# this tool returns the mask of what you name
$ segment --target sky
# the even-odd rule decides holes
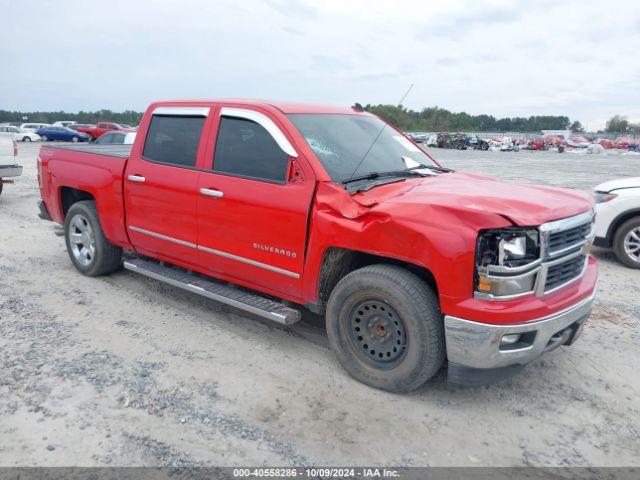
[[[0,109],[30,111],[144,110],[151,101],[182,98],[263,98],[343,105],[398,103],[411,84],[415,85],[402,105],[414,109],[434,106],[476,114],[486,113],[497,116],[566,115],[591,129],[603,128],[605,121],[616,113],[640,121],[640,0],[578,1],[440,0],[327,0],[319,1],[267,0],[119,0],[79,2],[70,0],[0,0]]]

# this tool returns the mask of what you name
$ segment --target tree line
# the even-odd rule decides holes
[[[435,107],[429,107],[416,111],[401,106],[385,105],[367,105],[364,109],[377,115],[405,131],[430,131],[434,132],[447,131],[463,131],[467,132],[478,131],[515,132],[537,132],[544,129],[553,130],[564,130],[574,128],[578,131],[582,131],[582,125],[577,121],[571,123],[568,116],[541,116],[497,118],[488,114],[472,115],[465,112],[452,112],[443,108]]]
[[[538,132],[542,130],[563,130],[570,129],[576,132],[585,131],[578,120],[571,122],[568,116],[539,116],[498,118],[487,114],[471,115],[465,112],[454,112],[438,107],[429,107],[416,111],[401,106],[385,105],[381,104],[375,105],[367,104],[364,109],[375,114],[404,131],[420,131],[443,132],[458,131],[471,132],[475,131],[496,132]],[[48,112],[25,112],[0,110],[0,122],[34,123],[52,123],[59,120],[73,120],[79,123],[94,124],[99,121],[108,121],[131,125],[138,125],[143,113],[130,110],[116,112],[106,109],[96,111],[72,113],[62,111]],[[606,124],[605,132],[640,134],[640,123],[631,123],[625,116],[615,115]]]

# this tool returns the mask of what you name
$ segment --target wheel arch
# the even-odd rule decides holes
[[[609,246],[613,245],[613,240],[617,230],[626,222],[632,218],[640,216],[640,208],[633,208],[635,209],[628,210],[618,215],[611,223],[607,231],[606,237],[606,241]]]
[[[85,200],[91,200],[95,201],[95,197],[92,193],[88,191],[66,186],[61,186],[59,192],[60,208],[63,221],[69,209],[74,203]]]
[[[324,252],[317,279],[317,301],[306,306],[316,313],[323,314],[330,296],[337,283],[345,276],[353,271],[366,266],[377,264],[383,264],[400,266],[415,274],[429,285],[438,296],[439,288],[435,277],[430,269],[425,266],[392,257],[379,255],[368,252],[338,247],[329,247]]]

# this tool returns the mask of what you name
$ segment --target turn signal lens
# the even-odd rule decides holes
[[[605,192],[597,192],[597,191],[593,193],[593,195],[596,202],[597,203],[605,203],[617,198],[618,195]]]

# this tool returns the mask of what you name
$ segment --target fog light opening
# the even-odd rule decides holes
[[[522,335],[518,333],[514,334],[511,334],[503,335],[500,342],[500,346],[508,346],[513,345],[519,341],[520,341]]]

